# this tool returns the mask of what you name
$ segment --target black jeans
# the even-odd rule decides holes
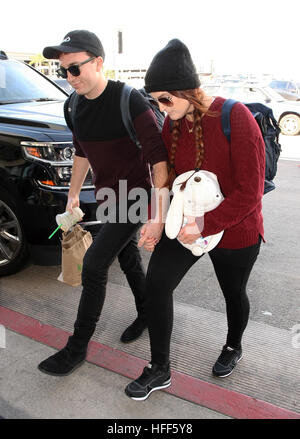
[[[176,239],[170,241],[165,234],[157,245],[150,260],[146,278],[147,313],[152,362],[159,364],[165,364],[169,362],[170,342],[173,324],[173,292],[192,265],[201,258],[192,255],[191,251],[182,246]],[[242,336],[248,322],[249,314],[249,302],[246,291],[246,286],[253,266],[259,253],[261,239],[259,236],[257,244],[249,247],[235,250],[216,248],[209,252],[217,278],[225,299],[227,316],[228,330],[226,343],[233,348],[240,348]]]
[[[121,267],[125,274],[129,285],[133,293],[138,315],[145,319],[145,274],[139,250],[137,246],[137,239],[136,234],[142,223],[135,224],[128,222],[124,223],[113,223],[107,222],[102,225],[93,242],[84,257],[82,275],[82,291],[76,320],[74,326],[74,332],[73,336],[69,337],[68,345],[75,351],[82,351],[86,349],[89,341],[95,331],[96,325],[100,317],[105,298],[108,273],[109,268],[117,256]]]

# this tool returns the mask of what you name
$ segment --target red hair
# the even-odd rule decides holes
[[[204,114],[207,113],[207,107],[204,103],[204,101],[207,97],[203,90],[196,88],[198,89],[193,89],[178,91],[169,91],[169,93],[181,99],[185,99],[194,106],[193,115],[193,119],[194,123],[193,127],[193,131],[195,138],[196,155],[195,166],[196,169],[201,167],[204,157],[204,148],[202,128],[201,120]],[[169,173],[166,185],[167,187],[171,188],[176,175],[174,167],[176,151],[178,141],[180,132],[181,120],[175,120],[172,125],[172,140],[169,165]]]

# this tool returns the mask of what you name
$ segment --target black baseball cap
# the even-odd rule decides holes
[[[85,30],[75,30],[66,34],[61,44],[56,46],[51,46],[44,48],[43,52],[43,56],[48,59],[58,59],[61,53],[75,53],[84,51],[89,52],[96,56],[101,56],[104,61],[105,53],[102,44],[98,37],[93,33],[89,31]]]

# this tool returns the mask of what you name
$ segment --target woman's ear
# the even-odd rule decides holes
[[[181,228],[183,220],[183,203],[184,195],[183,197],[184,192],[178,190],[174,195],[167,214],[165,228],[166,235],[171,239],[175,239],[177,236]]]

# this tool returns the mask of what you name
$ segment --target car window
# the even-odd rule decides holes
[[[271,80],[270,87],[282,89],[286,89],[287,87],[287,81],[283,81],[273,80],[272,82]]]
[[[54,82],[62,88],[69,94],[71,94],[74,90],[72,86],[68,83],[66,79],[60,79],[54,78],[53,81]]]
[[[288,90],[291,92],[295,92],[297,91],[296,86],[296,84],[292,82],[288,82],[287,89]]]
[[[28,66],[20,62],[13,60],[3,60],[0,64],[0,102],[2,103],[21,102],[39,99],[64,100],[66,99],[66,95],[40,74]]]

